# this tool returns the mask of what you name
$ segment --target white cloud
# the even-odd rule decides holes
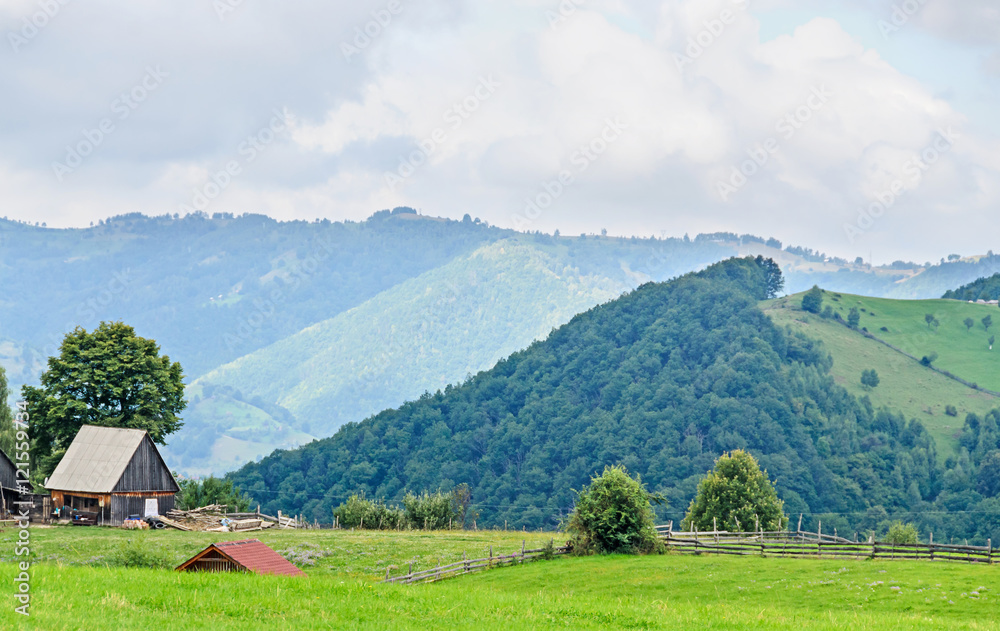
[[[932,168],[906,181],[906,195],[869,235],[900,254],[948,239],[950,249],[981,248],[991,210],[997,202],[998,148],[922,82],[899,71],[828,16],[808,20],[791,34],[762,43],[757,17],[734,0],[585,2],[550,26],[558,1],[430,0],[419,9],[410,4],[359,53],[346,60],[342,49],[383,5],[338,2],[320,9],[299,9],[270,0],[243,4],[222,22],[203,5],[175,5],[156,0],[124,8],[99,0],[91,4],[68,4],[74,19],[55,21],[20,54],[0,60],[0,80],[13,87],[0,128],[0,188],[11,214],[77,224],[121,211],[177,212],[267,119],[274,107],[286,106],[299,117],[295,129],[212,203],[209,212],[267,212],[283,218],[363,218],[378,208],[404,204],[455,217],[466,212],[508,226],[525,202],[563,169],[575,180],[530,228],[653,234],[722,229],[766,233],[839,253],[848,247],[841,226],[862,206],[903,175],[941,128],[954,127],[962,137]],[[161,90],[63,185],[54,187],[49,165],[86,128],[107,114],[111,98],[134,83],[149,63],[162,63],[172,74]],[[927,3],[916,22],[942,37],[968,37],[986,47],[996,43],[995,8],[983,0]],[[778,147],[745,185],[723,203],[717,185],[772,138]],[[572,158],[616,117],[628,126],[584,172]],[[412,156],[420,142],[437,137],[428,156],[399,186],[387,187],[384,175]],[[0,25],[11,29],[33,4],[0,3]],[[889,237],[892,230],[928,231],[936,236],[903,243]],[[940,225],[960,211],[965,223]],[[873,24],[889,5],[871,11]],[[828,97],[813,109],[817,90]]]

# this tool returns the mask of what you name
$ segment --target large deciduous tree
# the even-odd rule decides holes
[[[758,527],[766,531],[782,530],[787,524],[783,502],[778,497],[774,486],[751,453],[741,450],[723,454],[717,459],[715,466],[699,484],[696,496],[692,502],[681,526],[686,530],[693,526],[700,530],[710,531],[716,528],[733,531],[747,531]]]
[[[35,468],[46,474],[50,473],[83,425],[145,429],[156,443],[165,445],[165,437],[183,426],[178,414],[185,408],[183,374],[180,363],[171,363],[169,357],[160,355],[160,350],[155,341],[137,336],[133,328],[120,322],[102,323],[91,333],[80,327],[65,336],[57,357],[49,358],[47,371],[41,376],[41,387],[23,387],[23,397],[28,403],[32,421],[30,431]]]

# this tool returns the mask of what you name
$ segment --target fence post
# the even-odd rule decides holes
[[[492,568],[493,553],[492,546],[493,545],[490,545],[489,550],[489,557],[488,568]]]
[[[934,556],[933,532],[929,532],[929,557],[932,562],[934,558]]]
[[[992,548],[992,538],[988,539],[988,564],[992,565],[993,561],[992,559],[993,555]]]
[[[714,538],[716,543],[718,543],[719,539],[717,523],[717,518],[713,516],[713,524]]]
[[[525,547],[526,541],[522,539],[521,563],[523,564],[525,559]]]
[[[801,533],[802,526],[803,514],[801,513],[798,521],[797,534]]]

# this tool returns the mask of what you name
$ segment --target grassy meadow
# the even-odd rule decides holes
[[[801,311],[801,294],[762,303],[764,310],[779,325],[791,327],[821,341],[834,358],[833,375],[837,382],[857,396],[869,396],[875,406],[901,410],[909,418],[920,419],[935,438],[942,459],[954,452],[966,415],[972,413],[983,414],[1000,406],[1000,398],[977,391],[922,366],[917,362],[832,320]],[[987,338],[1000,328],[1000,308],[948,300],[910,301],[872,298],[826,292],[823,307],[830,306],[846,320],[850,308],[858,307],[861,318],[860,325],[877,337],[919,358],[937,352],[936,366],[989,389],[1000,392],[1000,345],[989,351]],[[860,384],[861,372],[870,368],[877,370],[881,383],[877,388],[869,389]],[[998,323],[987,333],[980,320],[990,314]],[[932,312],[940,323],[938,327],[928,327],[924,317]],[[977,323],[970,332],[962,322],[969,316]],[[956,406],[958,416],[945,415],[947,405]]]
[[[240,629],[278,626],[291,629],[665,629],[669,628],[768,629],[1000,629],[997,605],[1000,594],[1000,567],[958,564],[664,555],[643,557],[609,556],[557,559],[501,569],[425,585],[406,586],[377,584],[386,563],[399,565],[413,559],[426,564],[494,547],[496,552],[519,550],[521,540],[547,541],[553,534],[499,532],[399,533],[284,531],[259,536],[277,549],[312,549],[314,565],[303,564],[308,579],[234,574],[180,574],[168,569],[131,569],[104,566],[96,557],[111,556],[116,547],[137,533],[108,529],[60,527],[32,529],[36,558],[32,581],[32,614],[29,625],[8,606],[0,614],[0,629]],[[150,546],[179,561],[221,535],[160,531],[147,534]],[[4,584],[11,585],[15,568],[8,555],[0,565]],[[13,550],[13,530],[1,533],[3,550]]]

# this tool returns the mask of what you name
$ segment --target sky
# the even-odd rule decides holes
[[[116,214],[263,213],[279,219],[363,220],[379,209],[409,205],[428,215],[460,218],[466,213],[501,227],[545,232],[672,236],[719,231],[758,234],[853,259],[935,261],[950,254],[976,255],[999,247],[1000,173],[1000,8],[994,0],[548,0],[393,0],[290,3],[271,0],[139,0],[125,4],[100,0],[0,0],[0,216],[59,227],[82,227]]]

